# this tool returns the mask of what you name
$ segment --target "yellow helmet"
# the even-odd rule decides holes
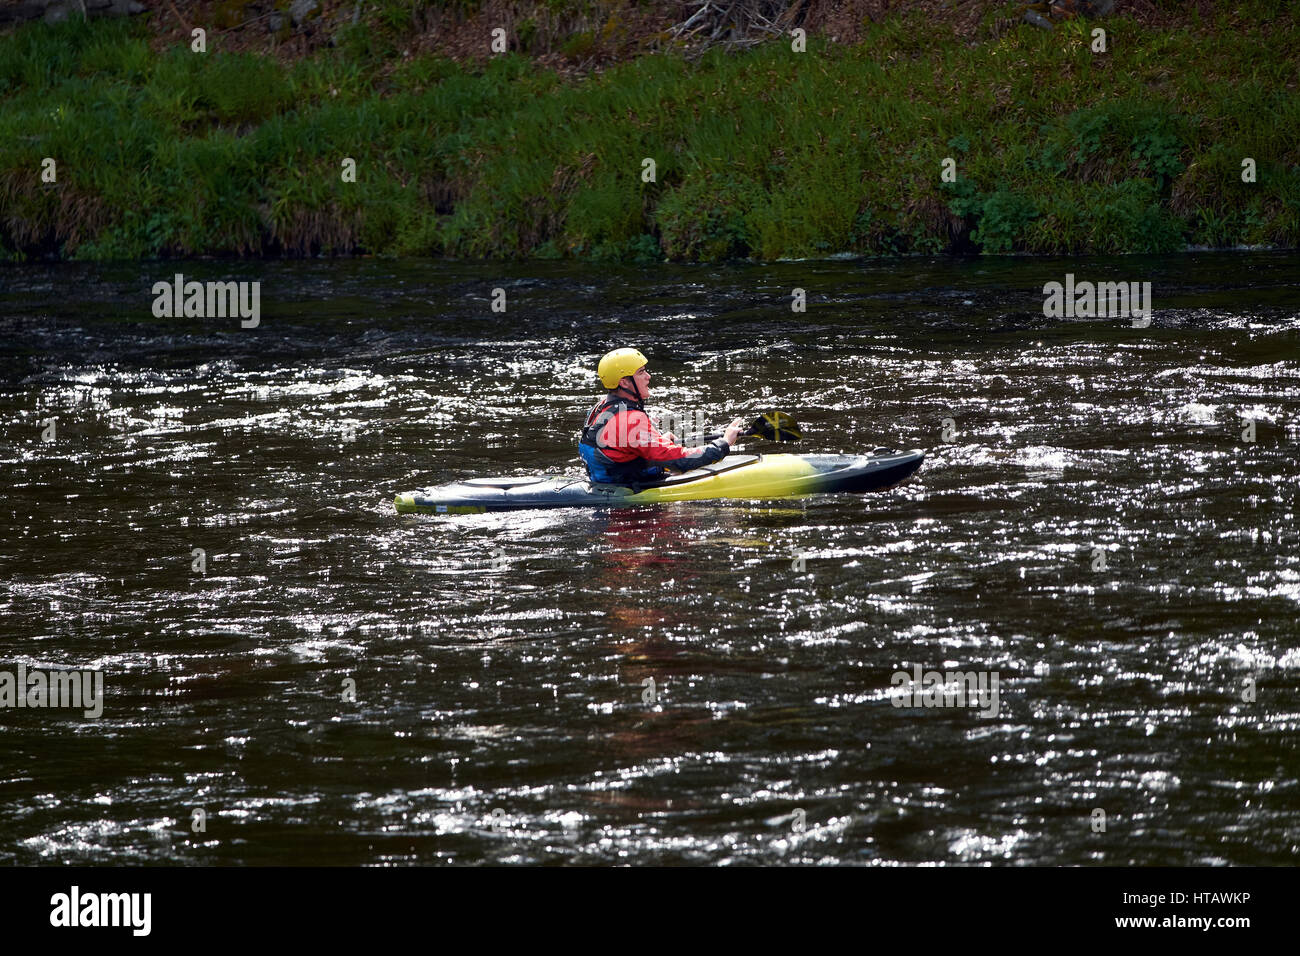
[[[603,356],[598,365],[598,375],[604,387],[611,390],[617,388],[621,379],[626,376],[632,376],[649,362],[639,350],[632,348],[621,348],[612,351]]]

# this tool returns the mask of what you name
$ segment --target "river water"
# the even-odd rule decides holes
[[[0,669],[91,668],[104,672],[104,710],[0,709],[0,863],[784,863],[1293,864],[1300,860],[1300,560],[1296,508],[1300,428],[1300,257],[1259,253],[1111,259],[902,260],[650,268],[361,261],[257,264],[208,262],[0,267],[0,455],[7,494],[0,510]],[[780,407],[800,420],[809,452],[924,447],[926,466],[900,489],[866,496],[444,517],[397,517],[393,493],[473,475],[577,472],[576,429],[595,396],[593,363],[607,349],[631,343],[651,356],[655,406],[721,423],[738,414]],[[180,271],[186,278],[261,281],[261,324],[245,330],[237,319],[153,318],[151,285]],[[1154,319],[1043,318],[1043,283],[1150,280]],[[918,668],[997,677],[996,706],[894,706],[893,675]],[[791,311],[793,289],[807,290],[807,312]],[[494,288],[505,290],[506,314],[491,311]]]

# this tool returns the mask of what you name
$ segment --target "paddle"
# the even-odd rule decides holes
[[[790,414],[780,411],[771,411],[763,413],[746,427],[741,437],[749,437],[778,442],[796,442],[802,439],[801,428]],[[721,433],[702,436],[699,440],[705,442],[724,437]]]

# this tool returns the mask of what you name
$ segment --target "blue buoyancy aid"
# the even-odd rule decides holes
[[[616,461],[608,457],[604,452],[600,436],[607,424],[620,413],[634,411],[644,412],[643,404],[618,397],[611,396],[598,403],[588,416],[580,438],[579,451],[587,469],[590,480],[594,482],[627,485],[652,483],[666,476],[665,470],[638,458],[623,462]]]

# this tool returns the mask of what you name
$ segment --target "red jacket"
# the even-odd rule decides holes
[[[593,481],[616,483],[651,479],[663,476],[661,465],[675,471],[685,471],[721,460],[730,450],[726,440],[719,439],[699,448],[687,449],[662,435],[645,412],[641,403],[611,394],[595,406],[587,417],[579,447]]]

